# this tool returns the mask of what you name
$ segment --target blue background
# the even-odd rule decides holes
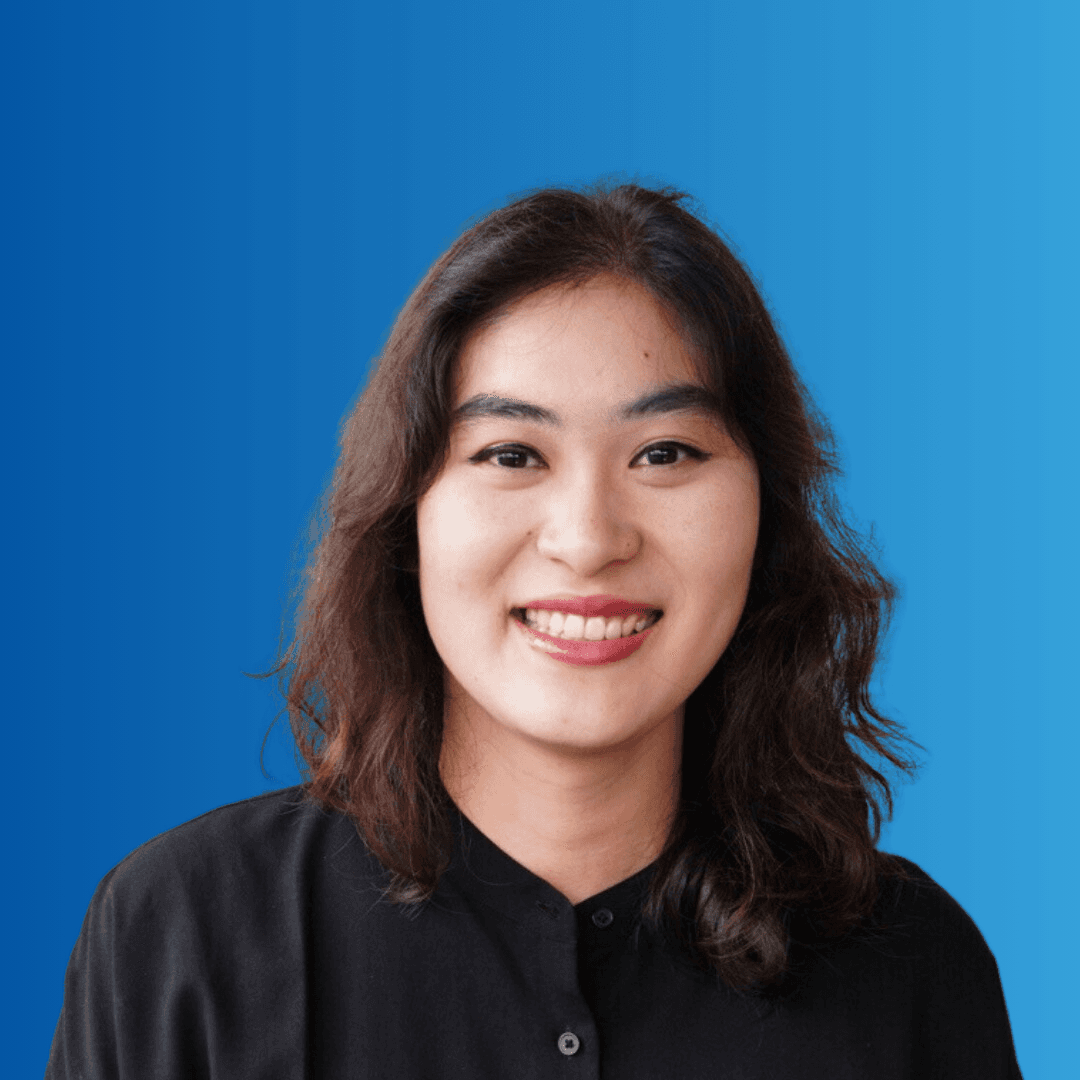
[[[109,868],[146,839],[210,808],[297,780],[284,725],[271,732],[262,776],[259,747],[277,708],[272,685],[243,677],[273,662],[297,543],[335,460],[337,429],[401,305],[428,265],[470,221],[523,189],[614,174],[677,185],[693,193],[761,280],[796,360],[839,437],[847,467],[845,497],[905,589],[879,684],[883,702],[927,749],[920,781],[903,787],[885,846],[922,863],[973,915],[997,956],[1027,1080],[1063,1076],[1075,1011],[1076,934],[1064,923],[1074,893],[1076,718],[1071,659],[1076,643],[1075,472],[1078,29],[1075,3],[982,0],[683,2],[414,3],[404,10],[343,0],[99,0],[95,2],[7,5],[1,71],[8,108],[5,216],[5,372],[6,722],[9,769],[4,1006],[8,1075],[41,1075],[62,997],[62,975],[93,888]]]

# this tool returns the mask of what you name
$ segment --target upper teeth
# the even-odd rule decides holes
[[[647,614],[634,613],[621,617],[604,618],[600,617],[591,617],[587,619],[580,615],[542,609],[525,609],[525,619],[529,625],[542,632],[569,640],[588,640],[592,641],[611,640],[642,631],[659,616],[657,611]]]

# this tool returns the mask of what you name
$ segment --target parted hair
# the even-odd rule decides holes
[[[869,686],[895,592],[873,563],[868,543],[845,521],[832,488],[838,472],[831,436],[798,378],[752,278],[715,231],[688,209],[682,193],[625,184],[538,191],[498,209],[467,230],[434,264],[402,308],[368,383],[342,428],[340,457],[322,505],[319,530],[302,581],[294,635],[277,666],[310,797],[347,815],[389,874],[388,899],[418,906],[431,896],[451,857],[453,805],[438,772],[443,720],[443,665],[426,628],[419,595],[416,505],[441,468],[448,442],[454,365],[469,335],[531,293],[552,285],[575,286],[603,274],[631,280],[648,290],[684,334],[703,380],[717,397],[729,430],[757,462],[761,488],[760,530],[747,602],[731,644],[686,702],[680,806],[650,886],[643,918],[656,930],[672,929],[698,963],[738,989],[779,984],[801,926],[826,937],[841,935],[868,918],[883,874],[900,869],[876,848],[881,823],[893,809],[887,772],[912,770],[902,730],[873,706]]]

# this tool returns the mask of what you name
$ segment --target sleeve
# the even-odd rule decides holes
[[[294,788],[218,809],[149,841],[112,870],[96,889],[68,966],[63,1004],[46,1071],[46,1080],[203,1080],[212,1077],[273,1079],[305,1075],[307,996],[306,948],[310,865],[318,865],[324,834],[337,820],[302,808]]]
[[[911,876],[904,890],[912,896],[912,929],[921,942],[912,1004],[916,1015],[916,1037],[912,1052],[915,1075],[930,1080],[1021,1080],[1005,999],[995,958],[973,920],[951,896],[913,864],[908,864]]]
[[[199,965],[204,952],[194,922],[176,909],[167,889],[149,887],[121,865],[104,878],[92,900],[66,972],[64,999],[46,1071],[46,1080],[123,1080],[137,1078],[190,1080],[209,1075],[204,1026],[208,983]]]

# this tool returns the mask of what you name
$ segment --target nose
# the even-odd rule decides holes
[[[541,555],[562,562],[580,578],[594,577],[610,564],[627,562],[637,554],[642,544],[642,533],[635,522],[631,502],[620,493],[610,477],[604,475],[602,470],[584,469],[548,492],[541,507],[542,521],[537,540],[537,549]]]

